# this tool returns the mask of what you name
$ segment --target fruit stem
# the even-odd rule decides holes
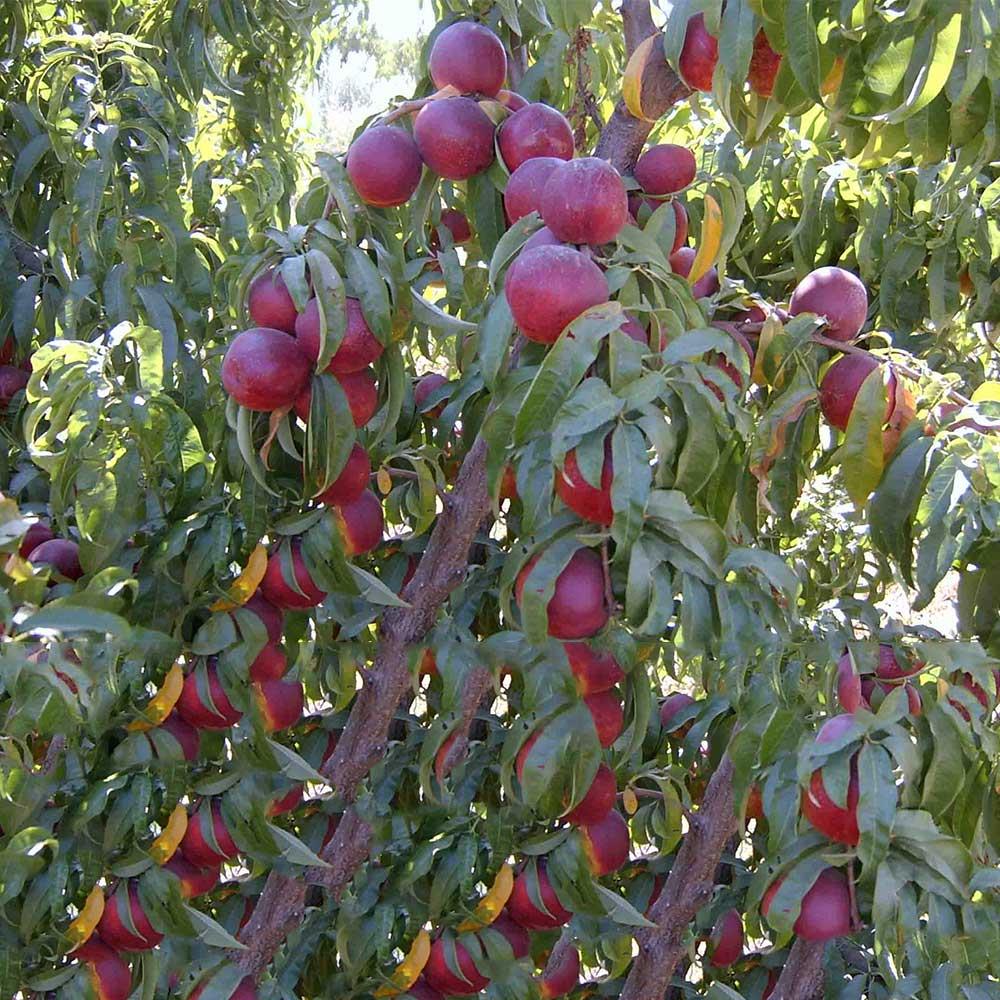
[[[608,542],[605,538],[601,544],[602,569],[604,581],[605,599],[608,607],[609,613],[617,614],[617,607],[613,592],[611,581],[609,551]]]
[[[857,904],[855,878],[855,859],[852,859],[848,868],[847,874],[850,906],[851,912],[851,922],[852,930],[857,931],[863,926]]]
[[[413,114],[420,111],[423,107],[433,101],[458,95],[456,88],[449,84],[427,97],[409,100],[402,102],[394,109],[381,118],[379,124],[389,124],[396,120],[409,114]]]

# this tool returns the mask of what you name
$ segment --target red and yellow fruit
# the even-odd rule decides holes
[[[581,548],[576,551],[556,580],[555,588],[547,606],[548,634],[558,639],[567,640],[588,638],[601,630],[608,621],[609,613],[605,597],[603,568],[600,556],[591,549]],[[535,557],[520,571],[515,587],[515,598],[520,606],[525,585],[538,557]]]

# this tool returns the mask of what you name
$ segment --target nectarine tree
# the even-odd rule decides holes
[[[338,0],[3,4],[0,115],[0,710],[0,984],[6,996],[232,1000],[281,997],[554,998],[995,996],[1000,940],[1000,249],[996,133],[1000,86],[990,4],[674,3],[433,0],[437,21],[412,68],[415,92],[360,124],[346,148],[304,157],[302,101],[324,45],[357,46],[359,6]]]

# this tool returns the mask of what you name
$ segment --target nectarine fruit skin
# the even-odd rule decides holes
[[[628,825],[619,812],[611,810],[598,822],[580,828],[584,851],[591,870],[595,876],[602,877],[620,869],[628,859],[630,840]]]
[[[773,50],[763,29],[760,29],[755,37],[748,75],[748,81],[752,91],[762,97],[768,97],[772,96],[776,79],[782,62],[782,56]]]
[[[507,72],[506,52],[500,39],[485,26],[471,21],[459,21],[446,27],[436,38],[432,46],[428,62],[429,73],[436,87],[440,89],[450,85],[463,94],[479,94],[485,97],[495,97],[502,88]]]
[[[301,540],[293,539],[290,544],[292,568],[297,590],[290,585],[283,576],[281,550],[276,550],[269,556],[266,570],[260,586],[263,595],[276,607],[284,609],[308,609],[316,606],[324,601],[326,594],[315,585],[310,576],[301,552]]]
[[[718,968],[725,968],[731,966],[742,957],[744,946],[744,931],[742,918],[738,910],[731,909],[720,915],[714,927],[710,939],[709,958],[710,964]]]
[[[276,732],[292,727],[301,720],[304,704],[304,691],[301,682],[280,679],[264,681],[254,685],[256,699],[263,718],[265,729],[269,732]]]
[[[446,956],[446,946],[443,938],[438,938],[432,943],[429,957],[423,971],[423,976],[431,987],[448,996],[466,996],[478,993],[489,985],[489,980],[479,972],[470,954],[460,941],[455,940],[455,956],[460,973],[459,976],[449,968]]]
[[[846,808],[838,806],[827,794],[822,777],[822,768],[812,772],[809,787],[802,792],[801,801],[803,815],[812,826],[830,839],[851,846],[856,846],[860,839],[857,817],[857,808],[859,797],[859,780],[856,754],[851,759]],[[842,714],[829,718],[820,729],[815,742],[820,745],[836,741],[849,731],[854,724],[851,714]]]
[[[317,502],[329,505],[349,503],[357,499],[368,489],[371,477],[371,462],[368,453],[361,445],[356,443],[352,448],[345,465],[335,480],[322,492],[316,496]]]
[[[375,207],[394,207],[405,203],[414,193],[420,182],[423,166],[423,162],[413,137],[403,128],[384,125],[377,125],[368,129],[351,144],[346,159],[346,170],[356,190],[363,201]]]
[[[648,149],[641,154],[634,169],[634,175],[645,193],[660,196],[673,194],[683,190],[694,181],[697,171],[696,161],[693,153],[685,147],[675,144],[659,144]]]
[[[921,672],[924,664],[918,661],[911,661],[901,662],[895,649],[890,643],[880,643],[878,651],[878,664],[876,668],[876,677],[880,680],[891,682],[896,682],[904,680]]]
[[[301,349],[294,338],[276,329],[252,328],[237,335],[229,345],[221,368],[223,388],[238,404],[250,410],[267,412],[291,406],[308,384],[311,373],[310,359]]]
[[[846,876],[840,869],[827,868],[822,871],[814,884],[803,897],[799,914],[793,928],[797,935],[811,941],[824,941],[851,933],[851,906]],[[761,913],[767,917],[773,899],[780,887],[782,879],[777,879],[765,893],[761,905]]]
[[[555,483],[556,493],[566,506],[584,520],[603,526],[609,526],[613,519],[611,492],[614,471],[611,453],[611,439],[609,435],[604,442],[604,458],[599,487],[595,487],[586,481],[578,465],[575,449],[567,452],[562,470],[556,472]]]
[[[252,682],[260,682],[266,680],[279,679],[284,676],[287,669],[287,658],[279,646],[269,643],[260,652],[249,667],[249,677]]]
[[[356,428],[364,427],[371,421],[378,408],[378,392],[375,380],[370,368],[362,371],[336,376],[347,398],[353,421]]]
[[[562,951],[557,965],[553,969],[546,968],[538,980],[539,992],[543,1000],[553,1000],[568,993],[578,985],[580,974],[580,958],[579,951],[571,945]]]
[[[76,542],[69,539],[53,538],[41,543],[31,551],[28,557],[28,561],[37,565],[49,565],[62,576],[70,580],[75,581],[82,577],[83,572],[79,559],[79,548]]]
[[[505,283],[505,295],[518,328],[528,339],[545,344],[554,343],[565,328],[588,308],[608,301],[609,289],[605,276],[594,262],[573,248],[565,246],[536,246],[530,249],[523,249],[507,272]]]
[[[628,218],[628,203],[626,190],[620,174],[610,163],[597,157],[585,157],[567,161],[553,170],[542,192],[541,213],[545,225],[559,238],[568,243],[598,245],[610,242],[618,235]]]
[[[240,983],[229,999],[232,1000],[257,1000],[257,993],[253,979],[250,977],[245,977]],[[197,986],[189,995],[187,1000],[199,1000],[203,993],[206,985],[204,983]]]
[[[180,854],[176,854],[162,866],[173,874],[180,880],[182,896],[186,899],[196,898],[212,891],[218,883],[220,875],[220,866],[213,866],[202,869],[196,867]]]
[[[563,645],[580,694],[585,695],[593,694],[608,690],[624,679],[625,675],[618,661],[609,652],[597,652],[584,642],[570,642]]]
[[[563,161],[553,156],[538,156],[526,160],[512,172],[504,192],[504,208],[508,223],[512,224],[532,212],[540,212],[542,195],[545,185],[553,172]],[[557,240],[553,233],[553,241]]]
[[[208,693],[211,703],[203,702],[199,690],[199,671],[194,671],[185,678],[181,694],[176,705],[176,710],[183,719],[197,729],[210,730],[225,730],[238,723],[242,716],[241,712],[232,705],[220,681],[215,663],[209,663],[205,669]]]
[[[686,278],[690,273],[697,254],[695,248],[682,246],[669,256],[668,260],[674,272]],[[691,289],[693,296],[697,299],[709,297],[719,291],[720,281],[717,268],[713,267],[695,282]]]
[[[867,320],[868,304],[867,289],[858,277],[851,272],[837,266],[826,266],[814,270],[800,281],[793,292],[789,306],[790,315],[795,316],[805,313],[813,313],[826,319],[827,323],[824,333],[830,339],[846,342],[856,338]]]
[[[855,669],[849,653],[845,652],[837,663],[837,693],[839,706],[843,712],[854,713],[862,704],[862,688],[861,679]]]
[[[528,889],[528,873],[523,871],[515,877],[513,888],[507,906],[507,910],[513,920],[522,927],[528,930],[543,930],[552,929],[565,925],[571,918],[573,914],[562,906],[549,880],[543,863],[538,863],[537,870],[539,895],[545,910],[539,909],[534,903]]]
[[[281,610],[275,607],[258,589],[243,606],[244,609],[255,614],[264,626],[269,642],[274,643],[280,642],[283,634],[284,616]]]
[[[89,939],[79,955],[80,959],[89,966],[88,974],[96,996],[100,1000],[127,1000],[132,990],[132,979],[130,967],[118,953],[94,935]]]
[[[382,506],[376,495],[370,490],[365,490],[360,496],[348,503],[339,505],[334,508],[337,523],[344,545],[345,555],[350,558],[370,552],[382,542],[384,528],[384,515]]]
[[[567,640],[588,638],[601,630],[608,621],[609,613],[605,599],[603,569],[600,556],[591,549],[581,548],[574,553],[566,567],[557,578],[554,592],[547,606],[548,634],[556,638]],[[515,597],[520,605],[525,582],[536,560],[532,560],[522,569],[515,586]]]
[[[428,398],[438,389],[447,384],[449,380],[442,374],[435,372],[431,372],[419,378],[414,387],[414,403],[417,410],[424,412]],[[433,408],[425,410],[430,417],[439,417],[444,408],[444,402],[436,404]]]
[[[190,762],[198,759],[200,752],[200,736],[197,729],[181,717],[175,708],[160,725],[160,728],[171,734],[179,745],[184,759]]]
[[[453,209],[445,209],[441,211],[440,225],[434,229],[430,241],[431,249],[437,252],[441,246],[440,230],[443,228],[448,230],[453,244],[457,246],[469,242],[472,237],[472,231],[468,218],[463,212]]]
[[[360,302],[354,298],[348,297],[345,302],[346,328],[342,341],[325,370],[339,376],[361,371],[377,361],[384,349],[367,324],[362,311]],[[304,311],[299,315],[295,325],[296,342],[314,364],[318,360],[320,349],[320,321],[318,300],[314,298],[308,302]]]
[[[819,400],[821,412],[828,423],[839,430],[846,431],[854,405],[863,383],[870,374],[880,368],[880,363],[873,355],[847,354],[835,361],[825,373],[820,383]],[[890,368],[886,402],[885,421],[889,420],[895,408],[895,375]]]
[[[661,704],[659,712],[660,726],[665,730],[671,730],[673,717],[684,709],[695,704],[695,699],[683,692],[674,692],[666,697]],[[690,722],[680,729],[683,734],[690,726]]]
[[[180,845],[180,853],[189,862],[197,868],[212,868],[238,857],[239,851],[224,822],[218,801],[212,800],[210,807],[210,812],[215,840],[215,846],[210,842],[203,829],[205,818],[204,810],[200,809],[190,815],[187,829]]]
[[[550,246],[566,246],[563,242],[556,237],[548,227],[543,226],[534,233],[528,239],[522,247],[522,253],[537,247]]]
[[[585,696],[584,702],[593,719],[600,744],[605,749],[609,748],[615,742],[622,731],[624,718],[621,700],[617,693],[613,689]]]
[[[22,558],[28,558],[33,550],[37,548],[43,543],[51,540],[56,537],[50,526],[41,520],[32,524],[27,530],[19,546],[18,553]]]
[[[691,18],[688,23],[678,66],[681,78],[692,89],[709,93],[713,88],[713,78],[718,59],[718,39],[707,31],[704,14],[700,13]]]
[[[287,334],[293,334],[298,313],[294,302],[277,267],[272,267],[256,277],[249,287],[247,303],[248,312],[255,327],[276,329]]]
[[[512,175],[522,164],[533,158],[550,157],[565,161],[572,159],[574,152],[574,143],[572,129],[567,119],[556,109],[541,103],[531,103],[512,114],[500,127],[498,138],[499,150],[505,166]]]
[[[414,137],[421,155],[431,170],[445,178],[458,181],[465,180],[486,170],[494,160],[494,124],[474,100],[466,97],[453,97],[431,102],[421,109],[414,122]]]
[[[529,955],[531,948],[531,939],[528,931],[512,919],[505,909],[490,926],[504,937],[510,945],[515,959],[519,959]]]
[[[599,766],[588,791],[575,808],[563,817],[566,822],[576,826],[584,826],[600,822],[613,808],[617,797],[617,785],[614,773],[603,761]]]
[[[0,368],[0,407],[5,409],[10,403],[14,396],[26,387],[30,377],[28,373],[20,368],[3,364]]]
[[[127,888],[127,895],[133,931],[119,912],[120,899],[117,893],[109,897],[106,901],[104,912],[97,926],[97,932],[103,942],[116,951],[149,951],[162,941],[163,935],[152,926],[139,900],[138,887],[134,881],[130,881]]]

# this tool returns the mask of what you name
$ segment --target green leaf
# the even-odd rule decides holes
[[[391,312],[388,290],[380,272],[367,252],[356,246],[348,246],[345,259],[347,276],[354,294],[360,301],[363,314],[368,325],[379,341],[385,346],[390,342],[392,333]]]
[[[619,303],[607,303],[590,308],[569,325],[549,351],[534,378],[515,420],[513,439],[515,444],[522,444],[535,434],[550,427],[556,414],[582,379],[598,354],[603,339],[620,325],[622,310]]]
[[[198,938],[210,947],[240,950],[247,950],[247,946],[241,943],[212,918],[191,906],[185,905],[184,909],[188,917],[195,928]]]
[[[844,483],[849,495],[856,505],[862,506],[879,483],[883,472],[884,454],[882,433],[887,405],[886,387],[882,367],[876,367],[865,379],[856,397],[845,434],[844,442],[839,452]]]

